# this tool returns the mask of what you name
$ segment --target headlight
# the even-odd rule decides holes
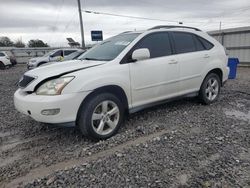
[[[74,79],[73,75],[72,77],[63,77],[51,80],[48,81],[43,84],[37,89],[36,94],[39,95],[60,95],[63,89],[68,83]]]

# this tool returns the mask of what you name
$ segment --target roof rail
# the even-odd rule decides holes
[[[182,28],[193,29],[197,31],[202,31],[200,29],[192,27],[185,26],[181,26],[177,25],[178,26],[174,25],[160,25],[153,27],[147,30],[159,29],[164,28],[168,29],[175,28]]]

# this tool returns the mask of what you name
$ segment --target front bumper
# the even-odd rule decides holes
[[[20,112],[24,114],[29,116],[35,120],[39,122],[48,123],[53,123],[51,124],[60,123],[75,122],[76,120],[78,110],[83,100],[88,94],[90,92],[84,92],[68,94],[65,94],[53,96],[45,96],[33,94],[28,94],[24,92],[20,89],[19,89],[15,92],[14,97],[14,104],[16,109]],[[42,112],[44,110],[49,110],[51,109],[60,109],[59,113],[55,115],[43,115]]]

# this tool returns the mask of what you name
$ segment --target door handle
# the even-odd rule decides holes
[[[206,55],[205,53],[204,58],[209,58],[210,57],[207,53]]]
[[[177,64],[178,62],[179,61],[172,59],[174,60],[170,60],[169,64]]]

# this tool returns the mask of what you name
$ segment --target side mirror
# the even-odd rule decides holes
[[[135,50],[132,54],[132,60],[135,61],[145,60],[150,58],[150,54],[149,49],[145,48],[143,48]]]

